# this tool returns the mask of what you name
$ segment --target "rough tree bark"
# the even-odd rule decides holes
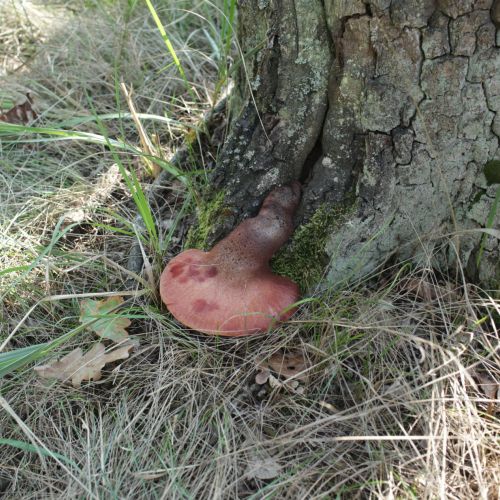
[[[319,210],[335,210],[336,220],[321,244],[328,257],[327,276],[332,283],[365,275],[391,258],[417,260],[428,254],[435,255],[434,264],[450,270],[459,261],[469,274],[488,286],[497,286],[500,278],[498,240],[493,236],[486,237],[480,260],[477,256],[482,233],[471,231],[485,226],[498,189],[498,165],[500,124],[500,0],[240,0],[238,39],[244,56],[233,98],[231,129],[213,179],[213,186],[224,194],[224,207],[213,220],[209,240],[215,241],[243,218],[254,214],[265,194],[275,185],[298,179],[304,184],[304,195],[296,224],[306,226]],[[487,179],[483,172],[486,164],[494,174]],[[438,236],[459,232],[461,236],[443,239]],[[500,228],[498,213],[492,227]]]

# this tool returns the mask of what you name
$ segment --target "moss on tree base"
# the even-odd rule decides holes
[[[184,249],[194,248],[202,250],[207,250],[209,236],[212,228],[223,214],[224,210],[224,192],[220,191],[209,201],[201,203],[196,209],[197,222],[196,225],[191,226],[188,232],[184,246]]]
[[[303,293],[323,280],[326,267],[329,262],[329,258],[325,251],[326,243],[332,233],[354,209],[354,205],[338,205],[333,207],[323,204],[317,209],[308,223],[298,227],[293,235],[290,243],[281,249],[271,261],[273,272],[290,278],[298,284]]]

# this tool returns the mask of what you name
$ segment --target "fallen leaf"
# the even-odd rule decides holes
[[[293,378],[296,380],[306,382],[308,377],[306,373],[302,373],[308,368],[308,363],[303,353],[296,352],[288,354],[277,353],[271,356],[265,363],[275,372],[286,379]]]
[[[304,394],[305,391],[303,386],[299,387],[300,383],[306,383],[308,379],[307,370],[310,367],[303,353],[298,352],[285,354],[279,352],[271,356],[268,359],[262,358],[257,359],[257,365],[258,371],[255,377],[255,381],[259,386],[268,383],[270,387],[274,389],[285,388],[293,390],[296,394]],[[285,381],[280,380],[280,376]]]
[[[33,100],[31,95],[28,92],[26,95],[26,100],[24,103],[16,105],[14,107],[2,114],[0,114],[0,121],[2,121],[14,124],[27,124],[33,121],[37,118],[37,113],[32,109]]]
[[[500,383],[496,382],[490,375],[476,370],[473,374],[479,387],[486,397],[491,400],[488,405],[487,414],[491,415],[495,414],[497,403],[493,400],[500,399]]]
[[[488,399],[497,399],[497,392],[499,388],[499,384],[493,380],[490,376],[480,373],[476,373],[476,377],[478,381],[478,384],[482,391]]]
[[[124,341],[128,340],[129,336],[126,330],[131,324],[130,319],[113,313],[109,312],[121,305],[124,301],[123,297],[119,296],[115,296],[100,300],[87,299],[82,302],[80,308],[81,312],[80,319],[81,323],[87,323],[101,316],[110,316],[105,317],[88,326],[101,338],[109,339],[116,343],[120,343]]]
[[[446,283],[443,285],[436,285],[422,279],[410,278],[403,282],[402,288],[408,292],[413,294],[417,297],[426,302],[432,302],[439,299],[442,299],[447,296],[454,299],[458,299],[458,295],[454,292],[453,287],[450,283]]]
[[[273,479],[279,476],[282,470],[282,467],[275,459],[268,455],[260,452],[249,459],[245,474],[248,477],[266,480]]]
[[[48,379],[56,379],[67,383],[71,380],[72,385],[77,388],[81,387],[81,382],[85,380],[100,380],[102,376],[101,370],[105,365],[114,361],[125,359],[129,357],[129,351],[133,348],[133,344],[126,345],[107,353],[105,351],[105,346],[101,343],[96,343],[85,355],[80,347],[66,355],[59,360],[46,365],[35,367],[35,370],[40,377]]]

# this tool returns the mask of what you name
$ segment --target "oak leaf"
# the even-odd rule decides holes
[[[37,118],[37,113],[32,109],[33,100],[31,95],[28,92],[26,95],[26,100],[24,103],[16,105],[9,110],[2,114],[0,114],[0,120],[8,123],[17,124],[23,124],[25,125],[33,121]]]
[[[97,343],[84,355],[81,348],[77,348],[57,361],[48,364],[35,367],[35,370],[40,377],[47,379],[55,379],[60,380],[66,383],[70,381],[75,388],[80,388],[82,381],[92,380],[96,381],[101,379],[102,375],[101,370],[105,365],[114,361],[125,359],[129,357],[129,351],[133,348],[133,344],[128,344],[107,353],[105,351],[105,346],[101,343]]]
[[[102,318],[89,325],[89,328],[93,330],[96,334],[102,338],[111,340],[116,343],[120,343],[128,340],[129,336],[126,330],[131,324],[130,319],[110,312],[120,306],[124,301],[123,297],[119,296],[115,296],[100,300],[87,299],[82,302],[80,306],[81,315],[79,320],[83,323],[87,323],[97,318]]]
[[[450,300],[458,300],[459,298],[451,283],[447,282],[441,285],[432,283],[423,279],[411,278],[403,281],[401,288],[406,291],[425,302],[429,303],[446,298]]]

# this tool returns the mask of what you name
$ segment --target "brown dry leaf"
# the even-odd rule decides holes
[[[89,328],[93,330],[96,334],[102,338],[109,339],[116,343],[120,343],[128,340],[129,336],[126,330],[131,324],[130,319],[110,312],[120,306],[124,301],[123,297],[119,296],[113,296],[106,299],[98,300],[88,299],[81,302],[80,309],[81,313],[80,320],[83,323],[87,323],[99,317],[103,318],[89,325]]]
[[[410,278],[403,282],[402,288],[408,292],[413,294],[417,297],[426,302],[432,302],[439,299],[442,299],[447,296],[451,299],[458,299],[458,295],[455,293],[451,284],[447,282],[442,285],[436,285],[422,279]]]
[[[133,348],[133,344],[128,344],[107,353],[105,351],[105,346],[101,343],[96,343],[84,356],[81,348],[77,348],[59,360],[46,365],[35,367],[35,370],[40,377],[48,379],[56,379],[67,383],[71,380],[72,385],[77,388],[81,387],[81,382],[85,380],[100,380],[102,376],[101,370],[105,365],[114,361],[125,359],[129,357],[129,351]]]
[[[24,103],[16,105],[12,108],[6,112],[0,115],[0,121],[2,121],[13,124],[22,124],[26,125],[33,121],[37,118],[37,113],[32,109],[33,100],[31,94],[27,92],[26,96],[26,100]]]
[[[264,357],[257,360],[258,373],[256,375],[255,382],[260,385],[269,383],[270,387],[276,389],[287,388],[298,394],[304,394],[304,387],[299,385],[308,381],[308,376],[306,372],[309,367],[309,365],[303,353],[299,352],[286,354],[280,353],[276,353],[266,360]],[[279,377],[286,380],[283,382]]]
[[[486,397],[487,398],[493,400],[500,399],[500,383],[494,380],[490,375],[477,371],[476,370],[473,374],[479,387]],[[487,414],[492,415],[495,413],[497,404],[495,401],[491,401],[488,405]]]
[[[307,361],[303,353],[298,352],[287,354],[277,353],[271,356],[266,362],[269,368],[270,368],[280,376],[284,377],[286,379],[293,378],[299,381],[306,382],[308,377],[307,373],[303,373],[309,366]]]
[[[431,302],[439,297],[436,291],[436,287],[432,284],[424,280],[414,278],[410,278],[404,283],[403,288],[407,291],[414,294],[419,298],[425,301]]]

